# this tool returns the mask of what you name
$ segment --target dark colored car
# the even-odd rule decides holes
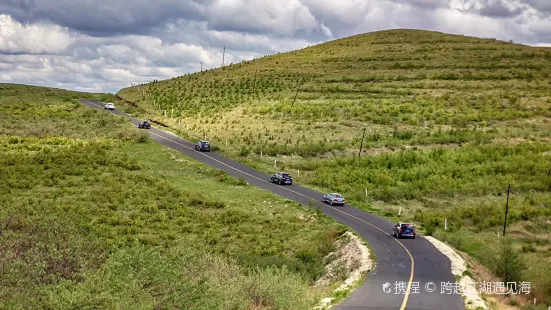
[[[289,173],[283,172],[278,172],[273,175],[272,174],[271,181],[272,183],[276,183],[280,185],[285,184],[292,185],[292,177]]]
[[[195,150],[200,151],[205,151],[210,152],[210,145],[208,141],[199,140],[195,145]]]
[[[416,234],[416,230],[414,225],[410,223],[397,223],[393,228],[393,235],[398,238],[405,237],[409,237],[415,239]]]
[[[150,129],[151,127],[151,126],[149,122],[144,120],[145,121],[141,121],[138,125],[138,128]]]

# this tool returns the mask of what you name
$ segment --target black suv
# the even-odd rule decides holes
[[[151,126],[149,122],[144,120],[145,121],[141,121],[138,125],[138,128],[150,129],[151,127]]]
[[[200,151],[205,151],[210,152],[210,145],[208,141],[204,141],[200,140],[195,145],[195,150]]]
[[[292,184],[292,176],[288,173],[282,172],[278,172],[273,175],[272,174],[271,181],[272,183],[276,183],[280,185],[285,184],[293,185]]]

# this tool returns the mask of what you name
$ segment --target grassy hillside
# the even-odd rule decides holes
[[[251,186],[220,171],[214,170],[149,140],[148,135],[131,125],[127,119],[87,108],[75,101],[82,97],[101,99],[102,96],[20,85],[0,84],[0,196],[2,200],[0,211],[0,309],[41,308],[45,309],[104,308],[160,309],[171,308],[215,309],[310,309],[331,287],[312,288],[312,284],[324,271],[324,256],[333,249],[335,241],[343,231],[343,227],[322,215]],[[342,268],[336,275],[334,286],[348,274]]]
[[[182,136],[194,139],[207,137],[224,152],[267,172],[273,172],[274,159],[278,160],[278,170],[290,170],[303,183],[316,188],[341,191],[358,207],[396,219],[400,209],[402,218],[423,225],[427,232],[449,242],[499,274],[495,266],[499,253],[497,233],[501,231],[507,187],[511,183],[509,234],[527,266],[522,275],[523,280],[533,282],[532,295],[542,301],[551,297],[551,242],[549,226],[551,217],[551,49],[530,47],[507,42],[417,30],[390,30],[354,36],[291,52],[267,57],[207,71],[121,90],[118,95],[139,105],[138,115],[164,121]],[[361,160],[358,156],[364,128],[366,130]],[[442,230],[447,217],[448,231]]]

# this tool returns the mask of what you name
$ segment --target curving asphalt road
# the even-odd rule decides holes
[[[354,230],[368,242],[376,255],[376,266],[369,274],[363,285],[355,290],[350,296],[334,308],[337,309],[442,309],[453,310],[466,309],[461,295],[446,290],[442,293],[443,283],[456,283],[451,271],[450,260],[433,246],[430,242],[418,235],[417,239],[396,239],[391,234],[393,223],[387,220],[348,205],[336,207],[329,206],[321,202],[322,193],[296,184],[289,186],[281,186],[271,183],[268,175],[214,152],[203,153],[194,150],[194,143],[182,139],[170,133],[158,129],[153,126],[148,131],[152,139],[214,168],[223,170],[234,177],[244,177],[250,184],[269,191],[307,206],[311,202],[324,213]],[[103,110],[103,104],[98,101],[81,99],[81,103],[91,108]],[[106,110],[112,113],[130,118],[136,126],[140,122],[130,115],[117,110]],[[403,288],[410,287],[402,291],[397,283],[403,282]],[[389,283],[387,293],[383,289],[384,283]]]

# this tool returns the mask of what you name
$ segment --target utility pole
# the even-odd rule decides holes
[[[510,189],[510,185],[509,183],[508,188],[506,204],[505,214],[504,223],[503,232],[503,236],[505,236],[506,231],[506,227],[508,211],[508,205]]]
[[[293,107],[294,105],[294,104],[298,95],[299,90],[304,81],[304,77],[302,80],[301,78],[301,81],[298,87],[297,86],[297,90],[294,98],[292,104]]]
[[[202,62],[200,62],[201,66],[201,73],[202,71]]]
[[[223,51],[223,55],[222,68],[224,66],[225,54],[225,49],[226,49],[224,46]]]
[[[359,153],[359,157],[361,156],[361,152],[363,147],[364,138],[365,138],[366,127],[363,128],[363,132],[360,148]]]

